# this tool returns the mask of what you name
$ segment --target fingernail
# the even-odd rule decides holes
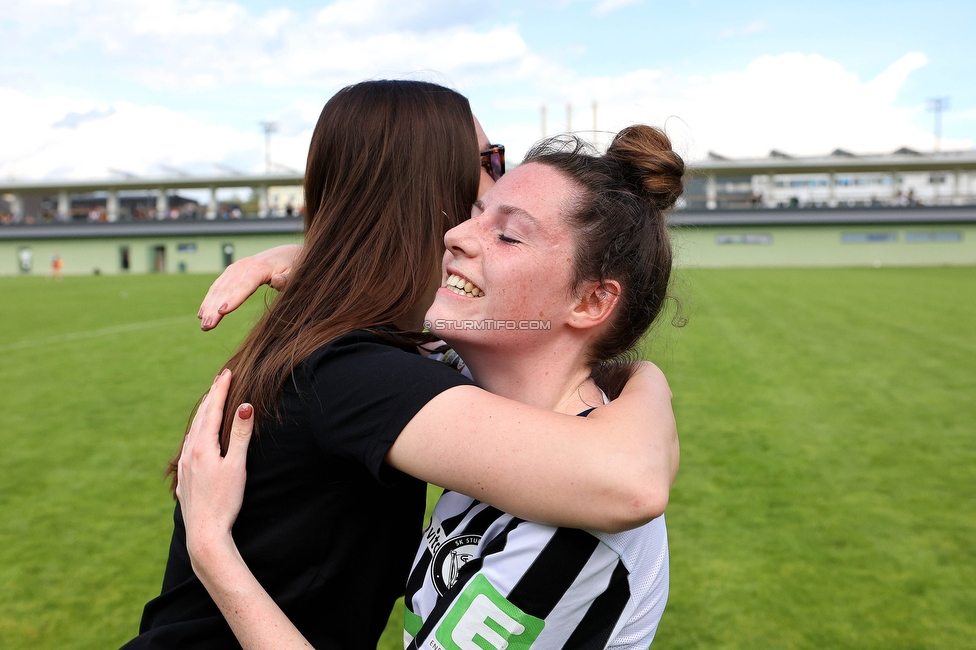
[[[249,404],[243,404],[239,406],[238,412],[238,416],[243,420],[247,420],[251,418],[253,414],[253,407]]]
[[[202,326],[203,329],[209,329],[211,324],[211,317],[207,317],[203,319]]]
[[[228,305],[227,303],[223,303],[218,309],[218,313],[224,314],[227,309]]]
[[[222,370],[222,371],[220,374],[221,377],[229,373],[229,369],[226,368]]]

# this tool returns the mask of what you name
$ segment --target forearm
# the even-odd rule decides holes
[[[619,428],[614,444],[619,446],[615,455],[611,449],[606,449],[604,458],[614,458],[614,464],[605,468],[604,480],[618,481],[615,490],[624,501],[633,504],[633,513],[623,512],[620,524],[623,528],[629,527],[628,521],[642,523],[663,514],[668,502],[670,490],[676,477],[679,465],[679,446],[676,424],[672,407],[672,394],[663,373],[653,364],[643,363],[628,382],[617,399],[592,413],[589,418],[599,422],[606,420],[609,427]]]
[[[616,532],[636,527],[664,513],[678,460],[677,439],[669,387],[660,371],[652,366],[641,368],[618,399],[585,418],[562,415],[502,398],[473,387],[455,387],[435,397],[409,423],[389,451],[386,461],[403,472],[483,501],[519,517],[553,525]],[[458,404],[465,405],[463,416],[458,416]]]
[[[280,291],[285,287],[289,275],[302,251],[302,245],[282,245],[239,260],[228,266],[214,282],[204,299],[198,312],[202,329],[207,330],[215,328],[223,316],[235,310],[262,285],[267,284]]]
[[[256,579],[247,566],[230,536],[224,535],[217,539],[187,543],[193,569],[224,616],[242,647],[246,650],[287,649],[312,648],[309,643]]]

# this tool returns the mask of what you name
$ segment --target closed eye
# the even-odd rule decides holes
[[[512,238],[500,233],[498,236],[499,240],[505,243],[512,244],[517,244],[521,243],[519,240]]]

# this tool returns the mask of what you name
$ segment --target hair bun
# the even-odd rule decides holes
[[[606,157],[621,165],[632,182],[643,191],[658,209],[663,211],[672,207],[683,192],[682,178],[685,170],[684,160],[672,148],[671,141],[662,130],[646,125],[634,125],[619,131],[606,152]]]

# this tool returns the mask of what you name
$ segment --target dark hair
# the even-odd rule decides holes
[[[670,140],[663,131],[646,125],[635,125],[618,132],[604,155],[597,155],[591,146],[574,136],[559,136],[539,143],[529,151],[523,162],[544,164],[565,174],[576,183],[580,191],[574,197],[568,219],[575,232],[574,282],[576,286],[588,281],[616,280],[620,285],[620,294],[605,334],[595,341],[589,352],[593,378],[614,398],[632,372],[626,357],[662,310],[667,299],[672,267],[672,249],[664,212],[673,207],[683,190],[684,161],[672,148]]]
[[[225,453],[236,406],[244,402],[253,403],[256,424],[277,415],[275,404],[286,381],[302,361],[330,340],[356,329],[380,328],[404,318],[423,299],[439,269],[445,232],[467,217],[479,190],[480,162],[473,118],[467,98],[445,87],[418,81],[385,80],[364,82],[342,89],[326,103],[312,135],[305,174],[305,245],[286,286],[225,366],[235,372],[225,408],[220,450]],[[419,332],[398,332],[399,338],[420,343],[434,338]],[[176,458],[169,466],[175,484]]]

